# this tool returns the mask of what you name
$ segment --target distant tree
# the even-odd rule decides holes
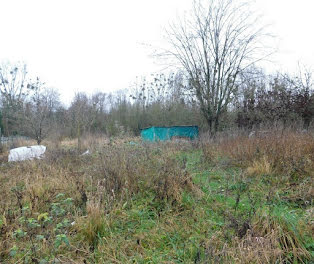
[[[274,75],[267,75],[260,71],[254,70],[240,74],[240,82],[238,86],[237,93],[235,97],[234,106],[237,111],[237,115],[236,122],[238,126],[251,129],[257,127],[261,124],[273,125],[278,124],[285,126],[298,125],[303,121],[303,128],[307,130],[314,117],[314,99],[312,73],[309,69],[302,68],[297,75],[278,73]]]
[[[182,72],[173,73],[173,72],[168,74],[162,73],[156,74],[152,74],[148,77],[137,80],[137,81],[129,95],[131,102],[127,107],[131,110],[128,111],[127,125],[136,135],[139,134],[141,128],[152,126],[192,125],[196,124],[200,121],[195,119],[195,112],[199,118],[199,110],[193,100],[187,92],[186,87],[188,84]]]
[[[91,111],[92,117],[92,122],[90,128],[90,132],[105,132],[106,118],[107,118],[106,113],[108,111],[108,107],[107,103],[108,99],[108,95],[104,93],[100,92],[96,92],[98,93],[93,94],[90,99],[92,108]]]
[[[29,88],[31,91],[29,96],[24,104],[23,111],[23,119],[22,126],[21,130],[24,130],[25,134],[36,140],[38,145],[41,143],[44,138],[46,138],[54,122],[53,121],[54,111],[59,107],[60,103],[59,98],[59,94],[55,90],[46,88],[42,82],[37,78],[35,82],[29,84]]]
[[[81,142],[82,136],[91,126],[95,118],[95,117],[92,105],[90,99],[85,93],[77,93],[74,98],[68,110],[70,124],[72,127],[72,135],[76,137],[77,139],[77,147],[78,151],[80,151],[82,147]]]
[[[239,76],[239,83],[236,90],[234,94],[233,106],[233,110],[236,111],[236,117],[235,122],[239,128],[244,128],[251,129],[259,125],[262,121],[261,115],[259,113],[256,108],[256,106],[258,103],[258,96],[260,93],[260,91],[265,91],[266,87],[265,83],[266,79],[266,75],[259,69],[253,67],[241,72]]]
[[[298,64],[299,69],[298,74],[292,78],[287,77],[286,79],[290,82],[293,87],[295,92],[294,95],[294,111],[299,114],[302,119],[304,129],[309,129],[310,124],[314,117],[314,97],[313,84],[314,86],[313,79],[313,71],[309,67],[302,65]]]
[[[9,135],[13,132],[17,132],[17,127],[20,121],[23,102],[27,96],[28,88],[27,90],[28,83],[26,65],[22,63],[15,63],[15,64],[7,62],[0,65],[0,89],[2,114],[3,126],[3,132],[5,135]]]
[[[253,63],[265,56],[265,50],[262,44],[262,38],[267,34],[264,34],[264,28],[258,26],[258,19],[250,9],[248,3],[236,0],[211,0],[205,1],[199,0],[195,0],[194,3],[191,17],[185,17],[175,24],[171,25],[167,32],[167,35],[171,48],[161,55],[163,55],[169,58],[174,58],[185,70],[190,81],[189,87],[196,97],[199,102],[201,112],[205,118],[211,131],[214,132],[218,130],[219,123],[222,113],[226,110],[236,86],[236,82],[240,72]]]

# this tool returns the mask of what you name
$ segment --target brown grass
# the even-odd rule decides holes
[[[66,197],[71,197],[76,207],[75,215],[69,215],[68,218],[72,221],[76,218],[78,230],[82,237],[84,242],[91,247],[95,247],[99,238],[98,235],[105,223],[103,216],[113,210],[116,206],[124,203],[135,195],[153,191],[156,200],[162,204],[167,202],[180,205],[182,194],[186,190],[199,195],[199,190],[192,182],[190,175],[182,164],[177,163],[171,154],[161,153],[157,146],[152,147],[132,146],[125,144],[116,145],[112,144],[98,148],[98,151],[86,156],[77,155],[76,150],[48,149],[45,159],[15,163],[8,163],[1,168],[0,185],[7,188],[1,188],[0,197],[0,215],[4,224],[1,229],[0,254],[0,259],[8,255],[9,249],[16,243],[12,237],[12,233],[20,227],[19,219],[22,215],[22,208],[27,205],[30,210],[29,217],[36,219],[41,213],[49,212],[51,205],[59,193],[64,193]],[[21,247],[29,241],[23,238],[19,243]]]
[[[289,132],[280,137],[274,134],[266,138],[250,138],[242,136],[222,139],[217,142],[201,142],[202,148],[197,143],[185,142],[172,142],[156,144],[138,144],[139,139],[123,138],[110,139],[104,138],[86,138],[82,145],[92,153],[83,157],[76,152],[76,141],[65,140],[59,147],[49,142],[44,142],[48,147],[46,158],[42,160],[5,164],[1,166],[0,181],[0,218],[2,225],[0,229],[0,262],[15,263],[18,259],[9,257],[10,249],[16,244],[22,249],[30,246],[30,241],[28,237],[15,241],[12,235],[17,229],[23,227],[19,222],[23,207],[28,206],[30,211],[27,216],[37,219],[40,214],[51,211],[51,204],[55,202],[57,195],[61,193],[73,199],[74,209],[64,217],[76,223],[65,232],[72,239],[70,248],[62,246],[57,251],[53,247],[54,234],[53,226],[41,231],[48,235],[36,257],[52,255],[61,261],[70,263],[74,260],[78,263],[100,261],[97,263],[123,263],[144,258],[148,261],[154,262],[152,251],[167,252],[167,259],[175,261],[181,245],[191,245],[184,249],[197,264],[197,252],[204,250],[206,263],[296,263],[306,262],[310,257],[304,246],[303,231],[307,234],[313,233],[313,211],[311,207],[313,196],[313,159],[314,141],[312,136]],[[191,164],[199,158],[197,170],[201,171],[209,166],[200,154],[202,149],[205,158],[213,165],[210,172],[206,171],[202,177],[208,177],[208,181],[215,181],[221,188],[217,189],[206,186],[209,190],[205,195],[193,181],[186,156],[191,154]],[[271,211],[266,201],[270,192],[274,192],[271,202],[292,202],[304,207],[304,216],[291,220],[286,212]],[[243,171],[241,179],[234,179],[239,174],[233,173],[229,180],[224,176],[220,176],[219,169],[234,165]],[[228,219],[229,215],[235,219],[236,227],[227,224],[221,225],[222,217]],[[231,202],[228,206],[224,199],[229,201],[239,194],[238,209]],[[240,208],[241,203],[252,203],[245,206],[254,206],[257,212],[250,213],[250,209]],[[172,248],[170,242],[179,237],[184,241]],[[252,201],[245,201],[249,189]],[[197,241],[195,245],[189,242],[191,237]],[[259,201],[265,202],[264,207],[259,208]],[[144,211],[146,214],[142,220],[140,216]],[[220,193],[222,187],[229,190]],[[167,243],[167,251],[161,251]],[[231,187],[240,189],[232,192]],[[153,224],[149,221],[152,213]],[[241,190],[243,184],[248,187]],[[140,224],[146,221],[147,226]]]
[[[311,134],[303,134],[292,132],[288,132],[279,134],[275,132],[266,134],[268,135],[264,137],[255,137],[251,138],[242,136],[225,140],[218,145],[217,144],[215,149],[220,155],[224,155],[230,158],[239,164],[247,167],[253,165],[253,163],[270,163],[271,168],[277,173],[289,175],[292,175],[297,172],[301,174],[309,174],[313,172],[314,164],[314,136]]]

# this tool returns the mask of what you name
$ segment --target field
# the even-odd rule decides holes
[[[257,135],[251,138],[239,135],[219,137],[214,140],[203,138],[196,142],[177,141],[157,144],[142,144],[139,139],[118,139],[90,138],[82,142],[84,150],[89,149],[90,155],[77,155],[75,141],[43,142],[49,147],[45,159],[15,163],[6,163],[3,153],[0,166],[0,263],[234,263],[314,263],[314,210],[313,206],[314,146],[314,136],[309,133],[286,132],[278,134],[274,132],[266,135]]]

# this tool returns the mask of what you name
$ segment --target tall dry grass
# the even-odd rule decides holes
[[[13,239],[12,234],[21,227],[19,220],[23,215],[23,209],[26,205],[30,211],[27,217],[37,219],[39,215],[51,211],[51,206],[55,201],[57,196],[61,193],[72,199],[76,209],[66,219],[76,222],[75,231],[81,235],[83,241],[91,247],[95,247],[104,224],[104,216],[131,199],[137,195],[144,195],[148,192],[154,195],[154,199],[160,208],[167,203],[180,207],[183,193],[187,191],[199,195],[199,189],[193,184],[191,176],[186,169],[184,164],[178,163],[171,153],[161,151],[160,146],[137,146],[121,143],[117,144],[111,143],[103,146],[99,146],[97,150],[86,156],[78,155],[75,148],[54,148],[48,149],[44,160],[29,161],[17,163],[6,163],[1,169],[0,182],[1,186],[0,199],[0,213],[2,225],[1,229],[0,260],[8,259],[10,250],[17,242]],[[25,237],[18,241],[19,248],[29,247],[29,240]],[[41,254],[51,254],[55,250],[49,244]],[[41,232],[54,235],[53,230],[37,230],[39,236]]]
[[[314,135],[309,133],[306,134],[288,131],[282,133],[272,132],[262,135],[258,135],[251,138],[247,136],[239,136],[222,140],[218,143],[213,142],[209,143],[203,143],[203,149],[205,157],[210,161],[217,157],[217,156],[230,158],[234,164],[248,168],[252,174],[261,170],[265,170],[264,173],[275,173],[283,175],[295,176],[312,175],[314,168]]]
[[[172,142],[156,144],[139,144],[137,139],[126,139],[88,138],[82,141],[84,148],[89,149],[91,153],[83,156],[77,152],[75,141],[61,142],[59,147],[47,142],[48,148],[45,160],[6,164],[1,167],[0,180],[0,219],[2,223],[0,229],[0,262],[15,263],[18,259],[9,257],[11,247],[18,245],[19,249],[30,248],[30,239],[26,237],[16,241],[11,234],[22,227],[19,221],[25,206],[29,207],[28,217],[36,219],[45,212],[51,212],[51,204],[57,202],[56,198],[61,192],[66,197],[72,198],[74,206],[65,218],[76,223],[68,229],[66,234],[71,238],[71,247],[61,247],[59,251],[53,248],[54,231],[51,225],[47,230],[36,229],[34,235],[43,233],[46,237],[44,245],[35,258],[52,255],[58,260],[81,263],[94,254],[102,255],[99,259],[110,262],[122,262],[117,254],[121,254],[125,260],[130,260],[136,254],[145,257],[141,243],[163,248],[163,236],[158,237],[160,230],[170,233],[174,230],[194,230],[192,236],[200,238],[199,243],[204,250],[206,263],[281,263],[305,262],[310,258],[308,252],[304,247],[303,231],[310,234],[313,229],[312,213],[310,205],[313,197],[312,181],[313,173],[313,136],[289,132],[280,136],[274,133],[268,137],[247,138],[244,134],[209,142]],[[212,167],[224,165],[233,165],[243,170],[241,181],[236,181],[225,185],[223,176],[219,177],[219,185],[227,189],[224,194],[214,188],[204,195],[202,187],[195,184],[187,167],[186,157],[190,155],[194,159],[201,154],[201,148],[206,160],[211,162]],[[302,200],[308,216],[302,218],[302,222],[294,222],[287,213],[267,211],[264,207],[248,217],[249,210],[242,206],[226,205],[222,199],[232,200],[240,190],[243,194],[236,204],[248,203],[244,193],[250,191],[250,199],[257,199],[256,207],[260,198],[266,200],[268,190],[264,190],[265,186],[270,187],[282,201],[288,200],[292,202]],[[138,226],[112,234],[110,230],[118,229],[122,218],[126,227],[130,224],[127,219],[134,213],[131,208],[137,203],[141,203],[135,207],[140,215],[148,206],[150,213],[156,214],[153,239],[150,230],[141,238],[142,233],[132,235]],[[232,216],[237,223],[236,228],[228,226],[228,215]],[[198,224],[200,219],[202,232],[191,228]],[[272,182],[255,187],[259,180]],[[220,229],[222,216],[227,219],[225,224]],[[199,164],[198,170],[203,170],[208,164]],[[173,233],[169,238],[177,239],[177,233]],[[191,258],[198,253],[191,249]],[[212,233],[206,231],[211,229],[219,231]],[[160,221],[166,221],[160,228]],[[237,193],[232,188],[240,188]],[[201,176],[207,177],[207,171]],[[254,191],[259,192],[255,198]],[[221,211],[215,208],[221,206]],[[198,206],[203,207],[194,210]]]

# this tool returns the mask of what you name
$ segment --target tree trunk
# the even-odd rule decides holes
[[[214,129],[214,133],[217,133],[219,126],[219,116],[216,116],[215,119]]]
[[[78,146],[78,154],[80,152],[81,148],[81,131],[80,122],[77,127],[77,133],[78,141],[77,144],[78,142],[77,148]]]
[[[209,127],[209,131],[211,135],[212,133],[213,121],[211,118],[206,120]]]
[[[303,129],[308,130],[309,127],[311,122],[311,117],[307,116],[303,117]]]

